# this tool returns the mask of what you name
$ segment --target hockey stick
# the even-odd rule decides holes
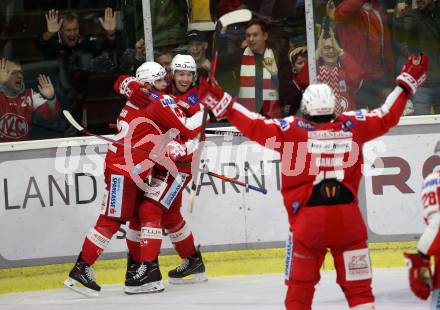
[[[105,137],[104,136],[93,133],[81,126],[74,118],[69,111],[63,109],[63,113],[68,122],[76,129],[81,133],[90,136],[92,136],[105,141],[119,145],[148,154],[152,157],[151,153],[143,149],[138,148],[121,142],[120,141]],[[173,139],[173,137],[169,137],[170,141],[164,141],[163,147],[159,147],[161,151],[165,145]]]
[[[142,152],[149,153],[145,150],[141,149],[123,143],[116,140],[99,135],[89,131],[80,125],[73,117],[69,111],[63,109],[63,113],[68,122],[76,129],[81,133],[98,138],[99,139],[112,143],[113,143],[129,148],[137,150]],[[225,181],[247,187],[247,188],[261,192],[265,194],[268,192],[264,189],[251,185],[244,183],[244,182],[227,177],[220,174],[214,173],[207,170],[203,172],[212,176]],[[187,167],[182,163],[178,163],[178,164]]]
[[[211,71],[209,76],[209,80],[213,82],[217,66],[218,54],[217,47],[215,43],[217,39],[219,33],[222,28],[232,24],[240,23],[249,21],[252,17],[252,13],[247,9],[240,9],[228,13],[219,18],[215,26],[215,31],[213,39],[213,58],[211,64]],[[200,174],[198,165],[199,165],[201,155],[202,151],[201,146],[194,155],[193,160],[196,169],[191,169],[194,171],[189,199],[189,212],[192,213],[194,207],[194,203],[196,194],[197,185],[199,182],[199,178]],[[199,135],[199,146],[205,139],[205,132],[208,114],[207,109],[204,109],[202,123],[201,131]]]
[[[231,183],[234,184],[240,185],[253,190],[260,192],[264,194],[267,194],[267,189],[258,187],[241,181],[224,176],[213,172],[208,171],[204,171],[204,173],[217,178]]]
[[[79,133],[84,134],[89,136],[93,136],[102,140],[113,143],[132,148],[134,147],[127,145],[116,140],[99,135],[89,131],[80,125],[74,118],[69,111],[65,110],[63,110],[63,114],[66,119],[75,129],[79,131]],[[136,149],[140,151],[146,151],[139,149],[135,148]]]

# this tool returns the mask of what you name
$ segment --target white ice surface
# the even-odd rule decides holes
[[[284,309],[283,304],[285,289],[283,282],[283,274],[268,275],[223,277],[210,278],[208,282],[204,283],[188,285],[169,285],[165,282],[165,291],[161,293],[130,296],[123,293],[122,286],[115,285],[109,286],[103,286],[101,295],[96,298],[85,298],[70,290],[64,289],[0,295],[0,309],[5,310],[63,310],[67,309],[78,310],[121,310],[125,309],[134,310],[138,309],[147,310],[193,310],[206,309],[211,310],[226,309],[230,310],[241,309],[245,310],[256,309],[272,310],[277,309]],[[375,269],[373,287],[376,298],[376,310],[428,309],[428,302],[421,301],[412,295],[407,284],[407,271],[403,269]],[[323,271],[321,281],[316,290],[313,309],[324,310],[348,309],[343,294],[335,282],[335,271]]]

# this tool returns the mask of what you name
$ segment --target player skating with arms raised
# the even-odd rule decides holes
[[[386,133],[391,128],[396,126],[404,110],[408,99],[426,78],[428,63],[426,56],[410,56],[396,80],[397,85],[380,108],[372,111],[360,110],[344,113],[335,118],[335,98],[330,88],[323,84],[310,85],[304,92],[301,105],[304,118],[293,116],[282,119],[268,119],[251,112],[234,100],[214,82],[200,81],[201,103],[210,109],[218,119],[226,118],[248,138],[281,153],[282,177],[281,191],[288,216],[291,233],[286,250],[286,283],[288,287],[284,304],[288,310],[302,310],[311,309],[315,286],[320,281],[320,267],[329,248],[334,259],[337,276],[337,282],[342,288],[350,309],[374,310],[374,297],[371,286],[372,273],[367,242],[367,231],[358,206],[358,191],[363,160],[362,149],[363,144]]]

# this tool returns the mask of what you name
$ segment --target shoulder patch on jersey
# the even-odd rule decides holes
[[[431,187],[440,185],[440,180],[437,178],[433,178],[433,179],[428,176],[426,180],[424,181],[422,186],[422,190],[428,187]]]
[[[366,110],[355,110],[354,113],[355,118],[358,120],[362,120],[362,121],[366,120]]]
[[[290,126],[289,122],[284,119],[280,119],[282,118],[278,119],[275,119],[275,123],[279,126],[282,131],[287,131],[290,127]]]
[[[354,121],[353,121],[349,119],[344,119],[341,124],[341,126],[340,126],[343,131],[351,131],[354,126]]]
[[[160,94],[150,91],[150,93],[149,97],[154,100],[158,100],[160,98]]]
[[[161,102],[163,106],[167,106],[175,104],[175,102],[173,98],[171,96],[167,95],[163,95],[162,99],[159,101]]]
[[[190,93],[185,99],[185,101],[189,103],[190,105],[195,106],[199,101],[199,97],[194,93]]]
[[[312,124],[305,120],[306,119],[297,118],[295,121],[295,125],[297,128],[301,128],[305,129],[309,131],[315,130],[315,129]]]

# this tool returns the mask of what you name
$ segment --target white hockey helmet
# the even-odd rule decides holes
[[[194,73],[194,81],[196,80],[197,70],[197,66],[195,61],[193,57],[190,55],[177,54],[172,60],[171,65],[171,70],[173,78],[176,70],[187,71],[195,72]]]
[[[307,87],[302,96],[301,105],[301,111],[303,115],[314,116],[333,115],[335,111],[335,104],[336,100],[334,94],[332,90],[328,85],[324,84],[312,84]]]
[[[147,83],[154,86],[154,82],[163,78],[164,78],[166,74],[166,70],[159,64],[155,62],[151,61],[148,61],[144,63],[136,70],[136,80],[139,82],[143,83]]]

